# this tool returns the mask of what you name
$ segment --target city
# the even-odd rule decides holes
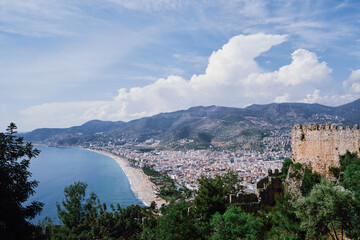
[[[230,151],[228,150],[218,151],[210,149],[200,150],[172,151],[174,150],[151,150],[147,151],[136,149],[126,146],[119,147],[109,142],[107,146],[101,146],[94,144],[90,144],[88,148],[95,150],[100,150],[109,152],[127,159],[132,166],[137,167],[153,167],[157,172],[165,173],[180,185],[189,189],[194,190],[198,189],[198,184],[197,179],[203,176],[212,178],[229,170],[237,172],[242,179],[245,187],[245,191],[254,192],[256,187],[256,183],[267,175],[269,169],[281,169],[283,159],[291,157],[291,152],[287,150],[290,143],[290,138],[289,134],[284,134],[279,131],[271,134],[270,136],[265,138],[259,143],[262,147],[261,151],[251,150],[242,150]],[[147,141],[152,143],[157,141]]]

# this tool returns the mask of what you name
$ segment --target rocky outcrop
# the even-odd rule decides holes
[[[306,166],[304,165],[297,165],[291,164],[288,171],[284,184],[285,191],[289,193],[293,196],[297,196],[297,198],[301,197],[301,187],[305,172]]]

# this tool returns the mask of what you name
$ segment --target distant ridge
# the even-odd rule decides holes
[[[289,132],[293,125],[300,123],[305,124],[310,122],[321,123],[331,122],[341,125],[347,125],[360,124],[360,99],[338,107],[333,107],[317,104],[295,103],[274,103],[262,105],[255,104],[244,108],[236,108],[216,106],[198,106],[183,110],[167,113],[163,113],[126,122],[119,121],[115,122],[109,121],[92,120],[82,125],[69,128],[41,128],[22,135],[29,141],[53,145],[85,145],[93,142],[106,144],[110,141],[117,145],[159,142],[160,145],[175,146],[177,141],[189,142],[190,145],[200,145],[205,147],[214,142],[227,145],[232,144],[239,144],[259,140],[273,131]]]

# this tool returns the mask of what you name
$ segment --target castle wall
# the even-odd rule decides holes
[[[270,168],[268,171],[268,176],[260,180],[257,184],[257,189],[255,193],[251,193],[249,194],[245,193],[241,193],[237,195],[230,195],[230,203],[235,203],[245,212],[250,212],[254,213],[258,211],[261,206],[275,206],[275,201],[278,196],[283,193],[284,187],[281,178],[281,172],[276,168],[274,173]]]
[[[303,125],[295,125],[292,131],[292,155],[294,163],[298,162],[304,164],[311,164],[313,170],[321,174],[327,175],[329,167],[339,167],[339,155],[345,154],[347,149],[351,152],[359,152],[360,142],[360,133],[358,125],[354,125],[352,129],[349,127],[344,128],[341,126],[339,127],[334,124],[329,123],[324,125],[313,124]]]

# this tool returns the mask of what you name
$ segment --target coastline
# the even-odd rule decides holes
[[[150,206],[151,202],[154,201],[156,202],[158,208],[160,208],[162,204],[166,204],[166,201],[155,194],[155,184],[150,181],[148,176],[144,174],[142,170],[137,168],[131,167],[129,166],[129,162],[124,158],[118,156],[114,154],[104,151],[90,149],[84,148],[87,150],[96,152],[100,154],[105,155],[112,158],[117,162],[124,172],[128,179],[130,183],[132,190],[137,196],[146,206]]]

